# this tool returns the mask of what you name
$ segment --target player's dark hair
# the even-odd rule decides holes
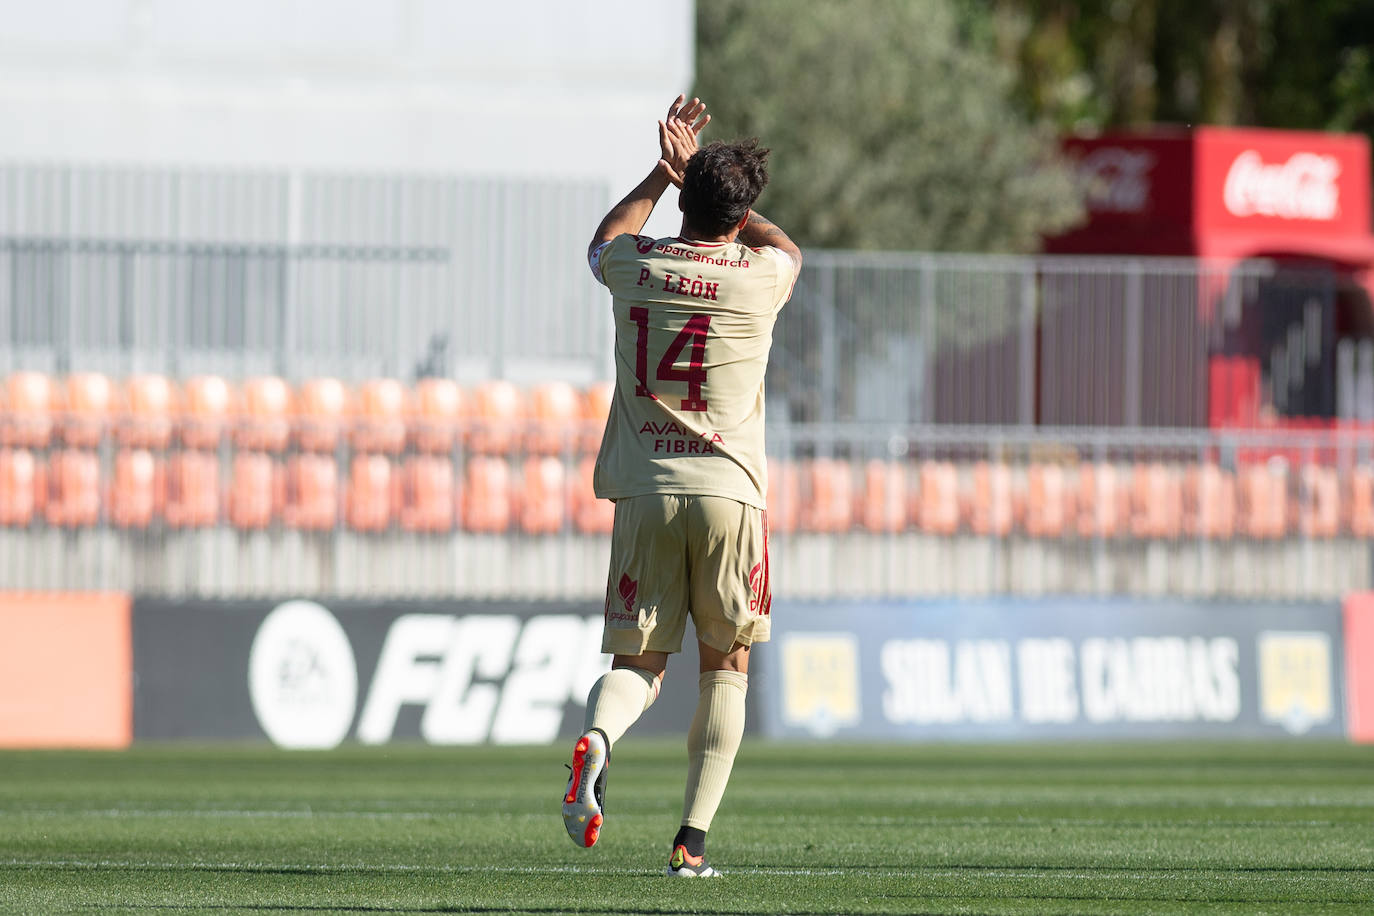
[[[686,224],[700,232],[712,235],[724,235],[742,219],[761,194],[768,182],[767,163],[769,149],[759,148],[757,138],[751,138],[734,143],[713,142],[698,151],[689,159],[684,173],[681,201]]]

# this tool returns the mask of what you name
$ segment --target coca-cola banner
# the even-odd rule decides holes
[[[1290,253],[1323,256],[1342,262],[1374,263],[1374,239],[1370,233],[1370,156],[1368,139],[1360,135],[1199,127],[1191,130],[1171,129],[1065,140],[1065,151],[1074,162],[1089,214],[1088,223],[1045,244],[1050,252],[1241,257]]]
[[[1365,137],[1301,132],[1209,129],[1196,132],[1198,185],[1195,225],[1204,230],[1290,232],[1300,227],[1302,232],[1335,235],[1368,235],[1370,231],[1370,164],[1368,143]]]

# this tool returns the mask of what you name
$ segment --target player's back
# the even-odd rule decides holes
[[[658,492],[725,496],[763,508],[766,491],[766,464],[764,456],[764,381],[776,314],[790,294],[796,271],[790,256],[774,248],[751,249],[740,243],[706,243],[621,235],[600,250],[597,267],[614,298],[617,386],[597,466],[595,485],[599,497],[618,498]]]

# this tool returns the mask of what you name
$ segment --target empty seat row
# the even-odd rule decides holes
[[[586,534],[609,533],[614,505],[594,499],[591,480],[595,459],[583,456],[572,468],[554,456],[530,456],[517,462],[499,456],[473,455],[460,466],[447,456],[420,453],[396,460],[380,454],[358,452],[342,467],[331,453],[298,452],[284,459],[256,449],[237,451],[224,463],[217,453],[187,449],[162,457],[144,449],[120,449],[107,473],[97,452],[77,449],[59,449],[45,463],[31,450],[0,446],[0,527],[27,527],[38,524],[67,528],[107,525],[120,529],[197,528],[226,525],[245,531],[284,527],[305,531],[332,531],[344,525],[358,532],[406,531],[438,534],[461,529],[482,534],[517,531],[533,535],[571,530]]]
[[[816,459],[798,462],[770,461],[770,527],[777,531],[844,532],[856,529],[885,534],[911,530],[940,535],[1166,539],[1240,537],[1263,540],[1299,535],[1306,537],[1374,536],[1374,467],[1363,464],[1342,472],[1331,466],[1305,465],[1294,469],[1281,462],[1265,462],[1228,470],[1211,463],[1088,463],[904,462]]]
[[[358,531],[450,532],[607,533],[614,507],[592,496],[593,457],[523,456],[415,452],[399,456],[358,450],[341,459],[333,452],[298,450],[282,455],[259,449],[176,449],[164,452],[130,446],[107,450],[61,447],[43,451],[0,445],[0,527],[108,525],[120,528],[232,526],[246,531],[281,526],[309,531],[330,531],[344,525]],[[856,530],[882,534],[912,531],[943,536],[1144,539],[1205,538],[1374,537],[1374,467],[1289,466],[1274,461],[1230,471],[1214,464],[921,462],[812,460],[770,460],[769,518],[773,531],[841,534]]]
[[[612,385],[602,382],[581,390],[566,382],[549,382],[523,389],[501,379],[466,388],[449,379],[427,378],[409,386],[394,379],[372,379],[354,387],[332,378],[309,379],[294,387],[278,377],[256,377],[234,385],[217,376],[197,376],[178,384],[161,375],[136,375],[119,382],[97,373],[76,373],[60,379],[33,372],[16,372],[0,385],[0,444],[33,449],[58,445],[92,449],[108,436],[121,446],[154,449],[174,448],[215,449],[227,441],[237,447],[279,453],[287,450],[332,451],[344,443],[355,450],[393,455],[408,451],[438,453],[461,447],[489,454],[587,452],[596,450],[610,405]]]

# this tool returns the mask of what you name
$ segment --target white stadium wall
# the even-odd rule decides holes
[[[548,0],[492,5],[430,0],[55,0],[40,4],[0,0],[0,162],[56,163],[438,174],[520,179],[534,177],[601,181],[615,195],[637,182],[657,154],[652,124],[674,93],[691,88],[694,35],[692,0],[668,0],[651,4],[612,0],[591,7]]]

